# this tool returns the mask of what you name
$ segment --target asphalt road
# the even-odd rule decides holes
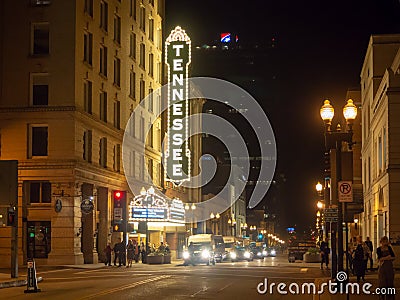
[[[312,295],[295,296],[289,295],[280,295],[276,291],[262,295],[257,292],[257,285],[268,277],[268,283],[314,282],[315,278],[325,277],[329,276],[328,271],[319,269],[318,264],[312,267],[308,267],[301,263],[290,264],[283,263],[284,259],[270,257],[260,261],[230,263],[226,262],[212,266],[199,265],[195,266],[184,266],[179,264],[163,265],[148,265],[136,264],[132,268],[118,267],[104,267],[97,269],[73,269],[51,270],[42,272],[38,269],[38,276],[43,276],[43,281],[39,283],[40,293],[30,294],[24,294],[25,287],[14,287],[0,290],[0,299],[65,299],[69,300],[78,299],[163,299],[295,299],[313,299]]]

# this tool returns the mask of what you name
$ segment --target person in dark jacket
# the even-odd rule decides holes
[[[327,240],[323,241],[322,241],[320,245],[321,263],[321,269],[323,269],[323,265],[325,262],[326,268],[327,269],[329,269],[329,255],[330,251]]]
[[[366,252],[361,236],[357,236],[357,245],[353,253],[353,265],[355,273],[357,277],[357,282],[361,282],[360,281],[361,278],[364,282],[365,280],[365,267],[366,265],[365,260],[367,253],[368,249]]]
[[[135,248],[133,243],[132,240],[128,240],[127,249],[127,266],[125,267],[132,267],[132,262],[134,258],[134,254]]]
[[[104,253],[106,257],[105,265],[111,266],[111,258],[112,250],[111,245],[109,242],[104,250]]]
[[[372,255],[373,251],[373,246],[372,242],[369,237],[366,237],[366,239],[365,243],[368,247],[370,251],[370,253],[368,255],[368,259],[370,263],[370,268],[369,268],[372,272],[373,268],[373,259]]]

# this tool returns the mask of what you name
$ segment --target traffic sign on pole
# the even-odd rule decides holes
[[[338,184],[338,201],[341,202],[353,202],[353,196],[352,185],[352,181],[339,181]]]

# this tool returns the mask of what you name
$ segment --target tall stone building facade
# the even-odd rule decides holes
[[[153,116],[152,112],[158,110],[152,105],[159,105],[157,99],[147,106],[136,109],[143,98],[162,85],[162,60],[164,0],[28,0],[20,1],[6,0],[0,3],[0,160],[18,160],[18,226],[19,264],[25,263],[27,257],[33,257],[44,264],[70,264],[95,263],[102,259],[104,249],[111,236],[112,204],[112,194],[114,190],[128,191],[128,199],[132,198],[124,176],[127,171],[145,186],[147,182],[146,169],[153,175],[153,184],[161,189],[161,119]],[[146,157],[140,157],[134,151],[131,170],[124,170],[122,159],[122,142],[125,126],[135,110],[133,133],[138,141],[146,146]],[[3,225],[0,230],[0,266],[8,266],[11,230]],[[80,204],[85,200],[93,203],[93,210],[83,214]],[[144,136],[144,129],[151,122],[151,134]]]
[[[364,238],[369,236],[374,244],[374,248],[378,247],[380,238],[385,235],[389,237],[395,248],[400,247],[400,123],[400,35],[374,35],[370,38],[361,73],[362,127],[362,177],[364,201],[364,211],[361,215],[361,232]]]

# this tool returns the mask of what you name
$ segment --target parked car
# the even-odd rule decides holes
[[[249,261],[253,261],[254,257],[253,254],[249,248],[237,246],[230,252],[230,258],[232,262],[245,260]]]

